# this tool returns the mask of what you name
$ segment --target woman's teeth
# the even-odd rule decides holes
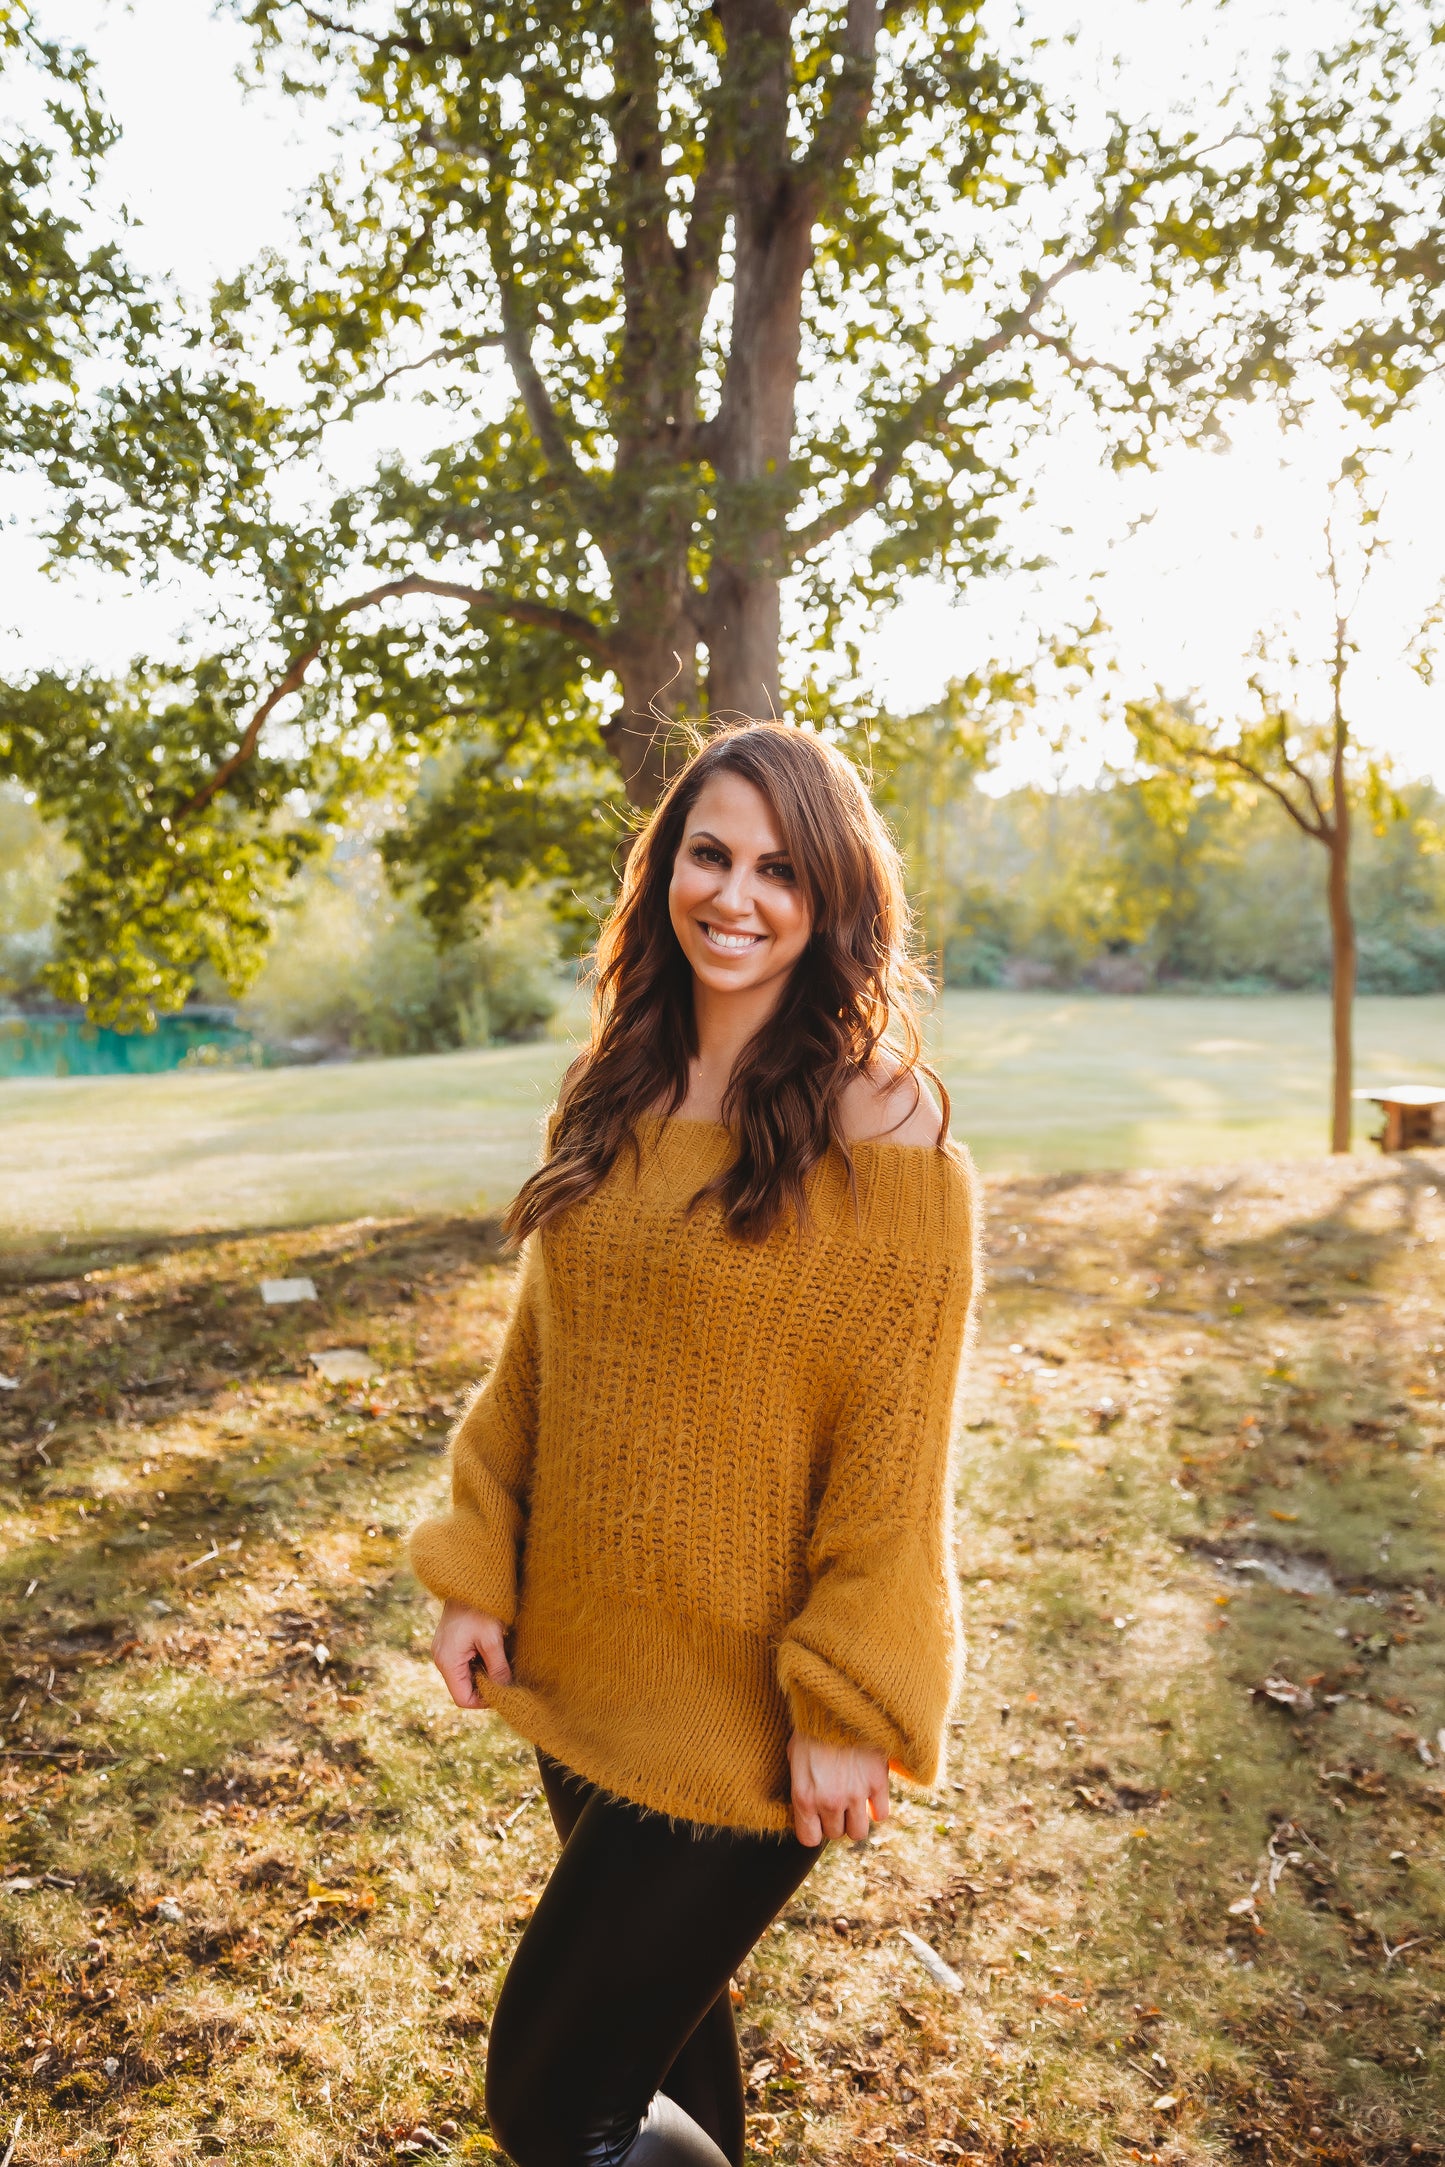
[[[751,947],[761,940],[762,935],[742,933],[730,934],[722,932],[705,923],[702,929],[707,939],[712,945],[731,951],[741,951]]]

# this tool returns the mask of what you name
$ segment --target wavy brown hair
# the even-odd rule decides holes
[[[737,1145],[729,1166],[698,1195],[720,1194],[729,1232],[754,1241],[767,1235],[787,1207],[806,1224],[805,1182],[811,1169],[834,1147],[853,1168],[841,1121],[841,1095],[884,1049],[894,1074],[912,1077],[922,1066],[918,1005],[929,984],[909,955],[910,918],[897,851],[852,764],[818,735],[781,723],[747,723],[716,733],[676,776],[633,845],[619,898],[598,940],[590,1042],[563,1084],[546,1162],[524,1184],[505,1218],[507,1232],[519,1241],[598,1189],[626,1147],[636,1153],[640,1117],[674,1112],[685,1098],[689,1059],[696,1051],[692,974],[669,917],[669,887],[690,811],[708,780],[725,771],[743,777],[766,797],[811,908],[812,935],[775,1008],[736,1061],[722,1108]]]

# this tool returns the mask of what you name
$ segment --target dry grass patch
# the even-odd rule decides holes
[[[959,1547],[972,1656],[947,1783],[907,1800],[864,1855],[834,1847],[739,1980],[757,2159],[892,2162],[1412,2162],[1445,2154],[1442,2060],[1445,1792],[1441,1513],[1445,1443],[1444,1166],[1424,1159],[993,1183],[992,1292],[964,1418]],[[528,1752],[500,1729],[449,1711],[427,1666],[428,1608],[402,1565],[403,1531],[441,1487],[440,1442],[461,1394],[495,1347],[511,1280],[482,1224],[410,1221],[71,1256],[64,1280],[16,1266],[0,1295],[0,1481],[0,1954],[6,2129],[23,2113],[14,2167],[65,2161],[346,2163],[487,2155],[481,2074],[489,2012],[508,1953],[554,1855]],[[378,1365],[366,1385],[326,1386],[308,1355],[347,1344]],[[311,1274],[319,1303],[266,1310],[259,1279]],[[961,1993],[937,1984],[899,1935],[907,1927],[960,1974]]]

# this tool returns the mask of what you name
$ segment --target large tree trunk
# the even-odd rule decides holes
[[[741,717],[764,718],[781,714],[780,649],[780,580],[768,572],[745,573],[735,564],[720,561],[713,565],[708,598],[708,710],[713,721],[726,721]]]
[[[1350,894],[1350,822],[1341,763],[1337,761],[1333,825],[1329,840],[1328,899],[1332,956],[1332,1008],[1333,1056],[1331,1152],[1342,1153],[1351,1150],[1353,1065],[1353,1009],[1357,972],[1356,938]]]
[[[668,622],[664,610],[662,624],[621,626],[614,643],[618,651],[619,702],[602,733],[621,767],[629,800],[638,809],[651,810],[681,763],[679,721],[697,713],[696,632],[681,615]]]
[[[788,123],[792,55],[790,14],[773,0],[725,0],[720,10],[731,54],[736,55],[733,308],[726,375],[709,446],[718,480],[717,517],[704,620],[709,659],[708,704],[713,715],[769,716],[780,708],[780,582],[785,570],[785,518],[791,500],[789,475],[799,371],[803,285],[811,259],[815,182],[795,167]]]
[[[647,9],[623,8],[616,47],[619,239],[627,310],[616,409],[616,484],[609,493],[611,531],[598,534],[612,572],[616,630],[611,641],[623,696],[607,731],[635,805],[651,807],[673,765],[669,720],[697,714],[697,645],[708,652],[707,709],[718,720],[780,713],[781,580],[789,569],[787,521],[797,491],[791,469],[804,292],[819,204],[846,168],[871,106],[879,0],[849,0],[836,69],[810,150],[800,156],[789,129],[793,79],[792,0],[716,0],[726,48],[722,81],[686,244],[675,242],[666,188],[655,32]],[[731,327],[718,412],[699,425],[696,401],[705,320],[730,216],[733,261]],[[716,479],[707,592],[691,586],[694,486],[707,465]]]

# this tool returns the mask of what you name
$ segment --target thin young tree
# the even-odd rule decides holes
[[[1337,1153],[1351,1150],[1357,943],[1351,892],[1352,824],[1360,804],[1387,818],[1399,809],[1381,760],[1359,748],[1346,700],[1348,673],[1358,649],[1354,626],[1364,589],[1383,549],[1379,499],[1371,490],[1366,459],[1351,453],[1332,485],[1323,536],[1323,577],[1329,605],[1327,639],[1323,662],[1327,699],[1323,718],[1310,723],[1282,702],[1262,671],[1251,682],[1260,707],[1256,717],[1233,725],[1203,720],[1188,708],[1161,700],[1131,704],[1127,714],[1144,771],[1213,780],[1222,787],[1263,796],[1323,851],[1330,945],[1332,1058],[1330,1150]]]

